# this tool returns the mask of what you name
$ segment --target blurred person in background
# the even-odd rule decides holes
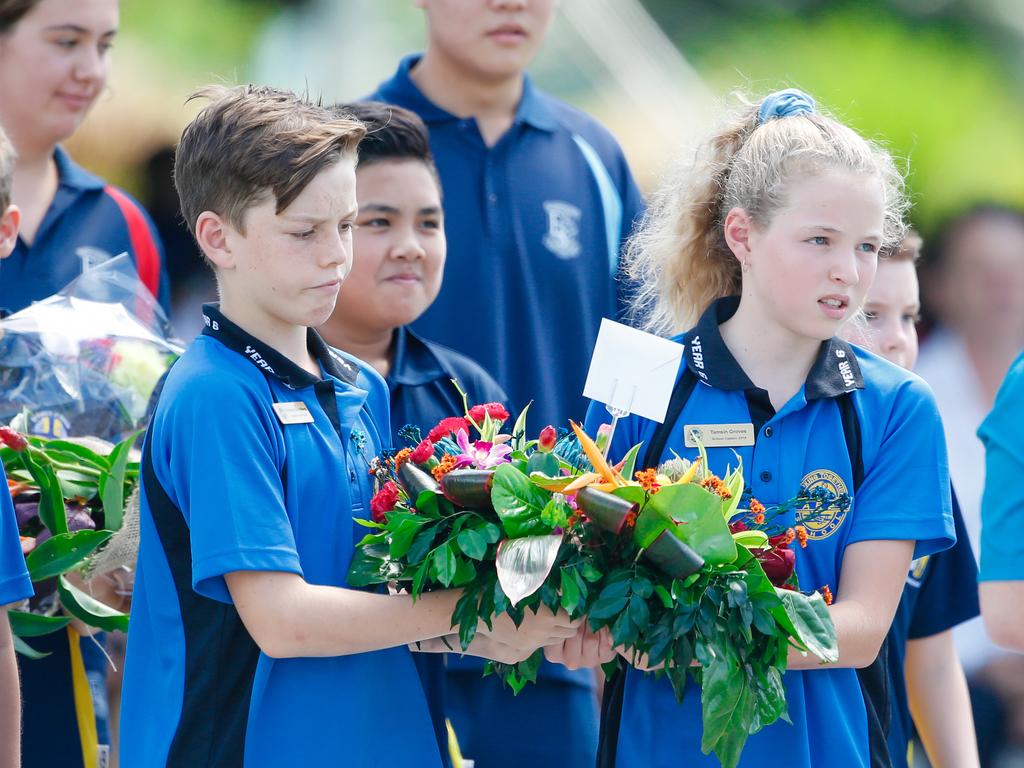
[[[0,307],[14,312],[53,294],[89,268],[123,252],[130,252],[143,282],[158,299],[166,312],[169,308],[169,287],[163,263],[162,245],[146,212],[129,195],[75,164],[59,144],[72,136],[105,88],[113,42],[118,30],[119,0],[0,0],[0,123],[7,132],[18,154],[12,194],[23,213],[21,232],[13,254],[3,266],[4,278],[0,283]]]
[[[164,269],[161,244],[146,213],[131,197],[75,164],[59,144],[74,133],[106,86],[111,49],[119,26],[119,0],[0,0],[0,121],[18,155],[11,194],[22,213],[20,234],[10,257],[3,263],[0,281],[0,308],[15,312],[53,294],[88,269],[126,251],[131,254],[143,283],[160,301],[165,311],[169,308],[169,288]],[[34,648],[50,655],[35,661],[19,658],[24,697],[23,764],[26,768],[93,766],[109,751],[105,681],[108,665],[101,643],[80,635],[75,623],[67,630],[35,639]],[[117,606],[122,596],[98,583],[90,585],[95,597]],[[77,708],[74,689],[80,692]]]
[[[970,768],[980,766],[968,687],[953,639],[953,627],[979,615],[977,576],[977,566],[956,496],[952,493],[952,514],[957,541],[951,549],[916,559],[911,564],[897,611],[882,651],[885,656],[892,718],[888,734],[889,752],[893,768],[905,768],[913,763],[910,745],[915,729],[920,737],[932,768]],[[843,335],[902,368],[913,369],[918,355],[917,323],[921,309],[916,265],[922,245],[921,237],[911,230],[892,254],[879,259],[875,277],[867,293],[863,311],[866,322],[862,327],[852,323]]]
[[[916,370],[933,388],[945,428],[951,479],[958,492],[968,536],[978,559],[980,542],[982,489],[985,481],[985,452],[976,432],[993,405],[997,391],[1011,363],[1024,348],[1024,211],[1000,205],[979,205],[954,217],[944,226],[933,247],[927,247],[923,284],[926,309],[936,322],[934,331],[923,342]],[[1024,746],[1024,659],[1000,653],[985,631],[981,618],[961,624],[954,632],[959,653],[970,684],[982,764],[989,765],[1006,746],[1007,739]]]
[[[619,314],[619,252],[642,208],[642,200],[621,149],[612,135],[592,118],[538,90],[525,73],[546,37],[556,0],[414,0],[427,16],[427,52],[408,56],[370,98],[412,109],[426,122],[444,194],[448,265],[439,297],[414,326],[416,331],[479,362],[508,393],[513,405],[521,407],[531,400],[529,431],[584,417],[583,383],[601,319]],[[594,765],[599,729],[592,670],[573,671],[544,662],[538,684],[515,697],[493,677],[482,678],[480,662],[449,657],[448,712],[465,754],[483,768],[519,768],[528,763],[574,768]],[[493,739],[495,721],[535,737],[507,741]],[[550,738],[551,723],[558,723],[559,740]]]

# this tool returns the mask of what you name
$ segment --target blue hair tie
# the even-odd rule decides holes
[[[758,125],[762,124],[770,120],[804,114],[811,114],[815,112],[816,102],[811,96],[798,89],[786,89],[772,93],[765,97],[758,109]]]

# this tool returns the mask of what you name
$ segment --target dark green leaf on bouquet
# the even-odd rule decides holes
[[[438,525],[434,524],[426,524],[416,534],[406,554],[406,559],[409,564],[417,564],[423,561],[426,557],[431,549],[438,530]]]
[[[381,583],[387,580],[382,574],[383,567],[388,550],[386,546],[380,545],[375,545],[369,547],[357,549],[350,563],[347,582],[351,587],[359,588]]]
[[[631,586],[628,578],[610,582],[602,590],[591,608],[589,615],[591,619],[611,619],[621,613],[625,608],[629,599]]]
[[[54,535],[68,533],[68,528],[64,497],[59,480],[51,463],[44,457],[37,461],[27,450],[19,454],[34,483],[40,490],[40,499],[37,513],[44,526]]]
[[[507,535],[512,539],[530,535],[548,533],[549,529],[540,519],[540,514],[549,498],[548,493],[534,485],[527,475],[517,469],[510,464],[502,464],[495,469],[491,495],[492,502]]]
[[[572,616],[580,602],[580,590],[572,569],[566,568],[561,568],[561,605],[564,610]]]
[[[782,602],[786,614],[796,632],[796,636],[807,648],[813,654],[824,661],[832,663],[838,661],[838,649],[835,628],[823,598],[818,592],[809,596],[789,590],[776,589],[776,593]]]
[[[53,439],[39,442],[37,443],[48,457],[59,462],[73,465],[82,463],[99,470],[105,470],[110,468],[110,456],[103,456],[85,446],[71,441]],[[34,439],[32,444],[37,444]]]
[[[748,737],[755,717],[755,703],[744,669],[731,653],[720,652],[703,670],[702,691],[703,726],[702,750],[706,755],[713,751],[724,768],[735,768]],[[726,641],[720,645],[727,647]]]
[[[779,719],[787,716],[787,707],[781,671],[773,667],[769,667],[766,672],[758,676],[754,690],[755,702],[755,715],[751,725],[751,735]]]
[[[477,530],[483,537],[488,545],[498,542],[501,536],[501,529],[495,524],[487,522],[483,522],[481,526],[474,525],[474,530]]]
[[[113,609],[76,587],[67,581],[64,576],[59,576],[57,589],[62,605],[71,615],[89,625],[107,631],[117,631],[126,632],[128,628],[128,615]]]
[[[404,557],[408,552],[415,538],[425,523],[421,520],[413,519],[404,519],[399,524],[392,534],[390,544],[390,554],[393,559],[398,559]]]
[[[694,484],[665,486],[652,497],[648,506],[670,516],[680,524],[671,526],[668,530],[673,531],[709,564],[716,565],[732,563],[737,557],[737,547],[722,513],[723,499]]]
[[[64,628],[70,623],[71,618],[66,616],[46,616],[13,610],[9,610],[8,615],[12,632],[16,637],[31,637],[45,635]]]
[[[456,540],[459,547],[466,556],[478,561],[483,559],[487,550],[487,543],[483,536],[475,530],[467,528],[459,533]]]
[[[107,530],[97,530],[83,529],[76,532],[56,535],[46,540],[26,556],[26,561],[32,581],[40,581],[64,573],[84,559],[112,536],[112,532]]]
[[[544,453],[539,451],[532,454],[527,463],[527,470],[526,474],[529,475],[535,472],[539,472],[549,477],[554,477],[560,474],[560,466],[558,460],[550,453]]]
[[[461,557],[458,557],[453,583],[455,587],[463,586],[471,582],[476,577],[476,569],[471,561]]]
[[[447,587],[451,585],[455,577],[455,573],[457,565],[455,555],[450,545],[446,544],[433,551],[432,560],[432,567],[437,579],[443,586]]]
[[[110,466],[109,473],[105,472],[100,476],[99,490],[104,512],[104,520],[106,528],[112,531],[119,530],[122,524],[124,511],[125,497],[125,480],[129,462],[131,449],[138,437],[142,434],[142,429],[128,436],[114,447],[109,456]]]

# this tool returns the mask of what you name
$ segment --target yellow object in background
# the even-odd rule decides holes
[[[82,751],[84,768],[98,768],[98,739],[93,701],[91,689],[85,670],[80,645],[80,635],[72,627],[67,628],[70,647],[72,680],[76,716]]]

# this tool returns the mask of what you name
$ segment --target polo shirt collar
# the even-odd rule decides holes
[[[411,71],[422,58],[422,54],[416,53],[403,57],[394,76],[380,87],[380,94],[385,100],[399,103],[417,113],[425,123],[430,124],[459,121],[459,117],[445,110],[431,101],[419,88],[411,78]],[[542,94],[535,88],[529,75],[524,75],[523,93],[517,109],[515,121],[522,122],[544,131],[555,131],[558,127],[558,123]]]
[[[403,386],[421,386],[443,378],[449,375],[428,345],[416,334],[405,325],[394,330],[394,343],[393,361],[388,379],[390,383]]]
[[[290,389],[299,389],[313,386],[321,380],[238,326],[223,315],[217,303],[203,304],[204,327],[202,333],[216,339],[251,362],[264,373],[277,379]],[[307,330],[307,347],[326,373],[350,385],[356,385],[358,368],[329,347],[313,328]]]
[[[58,145],[54,151],[54,159],[57,170],[60,185],[75,190],[86,190],[103,189],[106,185],[103,180],[73,162],[67,152]]]
[[[694,328],[683,336],[687,366],[698,379],[716,388],[726,390],[750,390],[757,389],[732,355],[721,336],[720,326],[735,314],[740,301],[738,296],[717,299],[704,313]],[[807,400],[830,398],[864,387],[863,377],[852,346],[838,337],[832,337],[822,343],[817,357],[808,374],[805,384],[805,396]]]

